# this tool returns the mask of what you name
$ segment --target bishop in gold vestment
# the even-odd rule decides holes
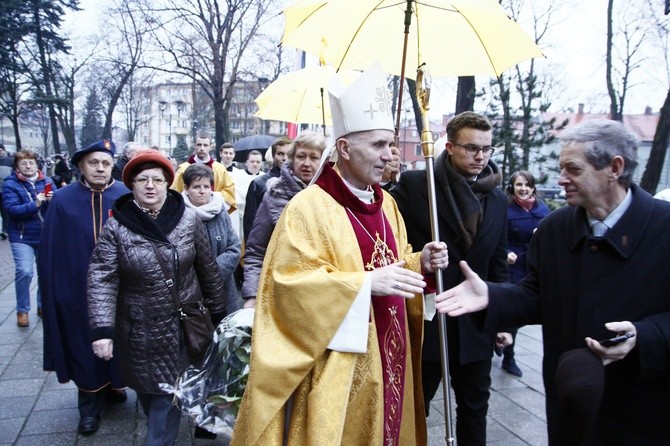
[[[393,199],[378,186],[385,167],[392,159],[393,127],[383,73],[369,70],[350,86],[335,93],[330,89],[337,154],[337,171],[325,163],[315,183],[296,195],[285,208],[275,228],[266,253],[260,279],[253,330],[250,375],[237,420],[231,445],[272,445],[365,446],[426,445],[427,438],[420,370],[423,321],[423,300],[420,293],[426,284],[420,271],[429,273],[447,266],[446,244],[429,242],[420,253],[412,254],[402,218]],[[343,114],[354,117],[345,121]]]

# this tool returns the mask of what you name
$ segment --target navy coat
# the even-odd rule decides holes
[[[670,311],[670,276],[667,272],[670,249],[670,203],[653,199],[646,191],[632,185],[633,202],[619,221],[600,239],[591,237],[584,208],[567,207],[554,211],[541,222],[532,240],[528,258],[529,274],[519,285],[488,284],[490,300],[486,324],[495,326],[510,325],[542,324],[544,353],[543,372],[546,392],[549,439],[551,445],[571,445],[575,443],[570,434],[575,430],[568,424],[558,406],[554,379],[559,356],[566,351],[586,346],[584,338],[604,339],[613,336],[604,326],[607,321],[632,321],[637,329],[636,348],[623,359],[605,367],[606,379],[604,398],[595,424],[600,445],[670,445]]]
[[[109,216],[109,212],[115,199],[129,191],[123,184],[115,181],[102,192],[94,192],[79,182],[71,184],[55,192],[45,219],[37,264],[38,268],[42,298],[44,341],[43,368],[47,371],[56,371],[59,382],[65,383],[72,379],[80,389],[92,391],[111,383],[113,388],[120,388],[124,386],[121,380],[116,356],[107,362],[94,356],[89,335],[87,296],[87,277],[89,261],[101,229]],[[102,194],[101,207],[96,209],[92,205],[92,194]]]
[[[527,254],[533,234],[539,223],[550,211],[546,204],[542,201],[536,200],[534,205],[528,213],[515,202],[509,203],[507,208],[508,228],[508,252],[513,252],[517,255],[517,259],[515,263],[509,267],[510,282],[517,283],[525,277],[527,273]]]
[[[482,197],[483,218],[469,252],[465,252],[454,216],[447,209],[444,191],[447,178],[442,156],[435,161],[436,195],[440,240],[447,244],[449,255],[449,266],[442,272],[444,289],[446,290],[459,284],[464,279],[457,263],[461,260],[466,260],[472,269],[482,277],[492,281],[508,282],[507,259],[507,199],[502,190],[496,188]],[[391,191],[405,222],[409,242],[415,251],[421,250],[426,243],[432,241],[426,177],[426,172],[422,170],[403,173],[399,182]],[[450,359],[462,364],[491,359],[493,352],[496,332],[485,333],[481,331],[484,313],[479,312],[454,318],[447,317],[449,345],[449,355],[459,355]],[[423,361],[440,362],[439,328],[437,315],[430,321],[425,323],[425,330],[423,352]]]

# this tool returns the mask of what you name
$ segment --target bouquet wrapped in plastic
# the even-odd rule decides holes
[[[194,420],[197,425],[213,433],[231,436],[248,378],[251,346],[251,334],[254,315],[254,309],[243,309],[231,314],[224,318],[215,330],[212,343],[208,349],[201,364],[189,366],[181,375],[174,386],[164,383],[160,385],[164,391],[174,394],[178,400],[180,409]]]

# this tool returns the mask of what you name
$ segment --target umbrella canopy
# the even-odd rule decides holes
[[[264,155],[267,150],[273,144],[276,139],[275,137],[268,135],[251,135],[242,138],[233,144],[235,153],[234,161],[245,162],[249,151],[257,150]]]
[[[420,1],[376,0],[334,0],[310,1],[302,0],[285,9],[286,24],[282,44],[298,48],[316,55],[337,68],[367,69],[373,60],[379,60],[387,73],[401,75],[404,40],[403,32],[407,6],[411,7],[411,22],[408,27],[406,54],[407,77],[414,78],[416,68],[425,62],[434,76],[488,75],[496,77],[506,69],[524,60],[542,55],[541,51],[533,41],[507,14],[496,0],[424,0]]]
[[[331,66],[315,66],[287,73],[281,76],[267,87],[255,100],[259,108],[255,116],[264,119],[300,123],[320,124],[324,126],[331,125],[331,118],[327,88],[329,80],[335,75],[335,68]],[[361,72],[350,70],[344,70],[340,74],[345,84],[351,83],[359,76]]]

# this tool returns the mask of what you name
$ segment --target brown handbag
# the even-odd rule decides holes
[[[200,301],[182,303],[178,295],[178,275],[176,271],[176,264],[178,257],[175,246],[170,245],[173,251],[173,257],[174,261],[173,268],[175,280],[171,279],[160,259],[158,252],[153,242],[151,244],[157,256],[157,260],[166,278],[165,282],[174,300],[180,320],[181,329],[188,352],[192,359],[200,359],[204,354],[211,343],[214,329],[209,309]]]

